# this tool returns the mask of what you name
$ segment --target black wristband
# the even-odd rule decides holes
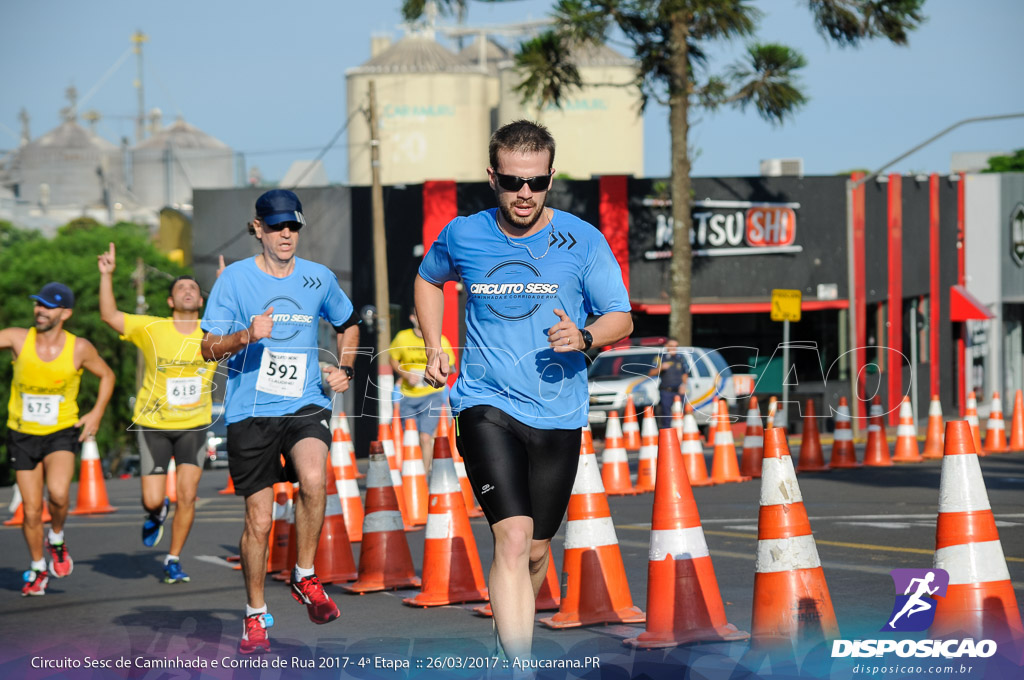
[[[580,329],[581,334],[583,341],[584,347],[584,351],[589,350],[592,346],[594,341],[592,334],[588,330],[584,329]]]
[[[339,365],[339,369],[346,373],[347,377],[350,381],[354,379],[354,371],[353,367],[345,365]]]

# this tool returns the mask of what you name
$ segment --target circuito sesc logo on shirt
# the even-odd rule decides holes
[[[543,281],[539,269],[525,261],[504,261],[490,269],[485,275],[485,281],[469,284],[469,295],[479,298],[494,315],[504,320],[516,321],[528,318],[537,312],[543,301],[556,298],[559,287],[558,283]]]
[[[299,303],[291,297],[285,296],[278,296],[266,302],[262,309],[266,310],[273,307],[274,311],[272,315],[274,324],[271,336],[274,341],[287,341],[293,339],[304,328],[313,325],[316,317],[304,313]],[[250,322],[254,317],[250,317]]]

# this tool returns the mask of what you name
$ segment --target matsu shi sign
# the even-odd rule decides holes
[[[796,212],[800,208],[800,203],[777,203],[719,200],[702,200],[692,202],[691,244],[694,256],[718,256],[802,252],[803,248],[796,244],[797,223]],[[673,240],[673,220],[668,212],[671,206],[671,199],[644,198],[643,206],[653,208],[665,208],[656,214],[655,249],[643,252],[646,260],[670,259]]]

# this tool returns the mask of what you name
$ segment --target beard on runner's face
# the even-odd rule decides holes
[[[46,332],[56,327],[60,322],[60,315],[59,310],[51,310],[59,312],[54,314],[38,311],[46,308],[37,307],[35,314],[34,323],[37,332]]]
[[[545,206],[546,192],[540,192],[539,201],[537,192],[531,198],[521,199],[518,195],[511,192],[503,191],[498,188],[495,192],[501,214],[507,223],[519,229],[528,230],[535,225],[543,214]],[[514,210],[518,207],[534,209],[527,215],[520,215]]]

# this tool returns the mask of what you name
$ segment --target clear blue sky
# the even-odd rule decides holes
[[[120,0],[86,3],[75,0],[0,2],[0,25],[7,27],[0,51],[0,150],[17,146],[18,112],[24,106],[31,115],[33,138],[58,125],[66,87],[74,83],[81,97],[93,89],[130,46],[130,37],[137,28],[146,33],[146,107],[160,106],[168,123],[177,114],[244,154],[269,179],[279,178],[295,158],[311,158],[330,140],[345,118],[344,70],[368,60],[370,32],[398,31],[400,0],[295,0],[290,3],[230,0],[159,3]],[[953,122],[965,117],[1024,111],[1020,69],[1024,59],[1019,32],[1024,23],[1024,3],[1019,0],[928,0],[924,9],[930,20],[912,36],[909,49],[878,42],[858,50],[831,47],[815,32],[804,2],[797,0],[764,0],[756,3],[766,14],[757,39],[782,42],[801,50],[810,62],[801,77],[811,102],[783,127],[773,128],[751,112],[697,113],[690,143],[698,150],[695,175],[757,175],[760,158],[803,157],[807,174],[829,174],[856,167],[875,168]],[[952,151],[1024,148],[1024,119],[964,127],[896,166],[896,171],[948,171]],[[98,131],[112,142],[133,134],[135,60],[128,58],[80,109],[96,108],[104,115]],[[549,0],[524,0],[497,4],[470,2],[469,24],[491,24],[545,16],[552,4]],[[649,176],[667,176],[669,167],[666,109],[652,105],[645,118],[645,170]],[[330,179],[338,183],[348,177],[344,138],[325,158]],[[720,71],[744,46],[739,42],[714,49],[712,66]]]

